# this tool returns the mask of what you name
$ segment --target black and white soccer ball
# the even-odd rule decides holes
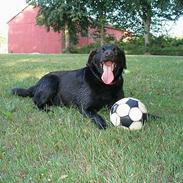
[[[147,114],[147,110],[145,106],[140,100],[134,98],[128,97],[130,98],[124,98],[118,101],[111,107],[110,114],[110,119],[113,125],[118,127],[122,127],[126,129],[135,130],[139,130],[143,127],[144,123],[147,119],[148,115]]]

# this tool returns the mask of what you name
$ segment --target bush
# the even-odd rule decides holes
[[[126,54],[135,55],[144,54],[149,53],[147,54],[158,55],[168,55],[183,56],[183,39],[178,39],[161,36],[157,37],[153,37],[152,35],[151,42],[151,47],[148,48],[148,51],[146,47],[145,49],[144,43],[144,39],[141,35],[141,37],[131,37],[133,38],[129,41],[125,42],[121,41],[117,43],[117,44],[125,50]],[[86,54],[90,53],[90,51],[98,47],[100,47],[100,43],[93,43],[95,44],[86,45],[80,48],[78,48],[74,47],[70,48],[69,52],[72,53]],[[108,41],[109,43],[113,43],[114,40],[110,37],[108,37]]]
[[[147,48],[149,49],[147,50],[144,45],[144,41],[143,37],[136,37],[132,38],[129,42],[121,42],[120,44],[124,49],[127,54],[144,54],[148,52],[149,54],[156,55],[174,55],[178,56],[178,55],[182,56],[183,54],[183,39],[170,38],[168,37],[160,36],[158,37],[152,37],[151,40],[151,47]]]
[[[140,54],[144,54],[145,52],[144,41],[143,37],[134,37],[129,41],[125,42],[121,41],[120,44],[120,46],[124,49],[127,54],[133,54],[137,55]]]
[[[165,48],[151,48],[150,50],[150,54],[155,55],[166,55],[179,56],[183,56],[183,47],[182,49],[175,47],[167,47]]]
[[[100,47],[100,44],[98,43],[94,43],[96,44],[91,44],[84,46],[80,48],[76,48],[77,53],[76,51],[76,53],[85,54],[91,53],[90,52],[98,47]]]
[[[158,36],[160,37],[153,37],[150,50],[150,53],[154,55],[169,55],[182,56],[183,54],[183,39],[169,38],[171,37]]]
[[[72,53],[77,53],[77,49],[75,47],[71,47],[67,49],[63,49],[63,53],[69,53],[67,54]]]
[[[160,37],[153,37],[151,41],[151,43],[152,47],[156,47],[155,46],[163,48],[166,47],[176,47],[183,46],[183,39],[179,39],[162,36],[158,36]]]

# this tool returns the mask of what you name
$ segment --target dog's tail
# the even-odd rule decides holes
[[[18,88],[13,88],[11,91],[13,95],[16,95],[24,97],[33,97],[34,95],[35,86],[29,88],[28,89]]]

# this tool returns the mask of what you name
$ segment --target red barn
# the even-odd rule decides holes
[[[52,30],[51,29],[48,33],[43,26],[41,27],[37,25],[36,24],[36,16],[38,12],[39,9],[32,6],[26,6],[24,9],[11,19],[8,23],[9,28],[8,31],[8,52],[11,53],[62,53],[64,48],[63,35],[63,33],[57,33]],[[88,34],[83,36],[82,34],[79,34],[78,41],[78,47],[79,47],[90,44],[96,42],[96,37],[95,35],[96,29],[89,29]],[[117,40],[119,40],[123,37],[126,32],[122,30],[113,28],[113,27],[106,26],[105,29],[106,34],[107,34],[113,37]]]

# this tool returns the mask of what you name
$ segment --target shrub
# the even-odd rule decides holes
[[[150,49],[150,54],[155,55],[166,55],[179,56],[183,56],[183,48],[181,49],[176,47],[172,47],[160,48],[154,48],[156,47]]]
[[[140,37],[132,37],[129,41],[125,42],[124,41],[116,42],[115,41],[112,37],[107,37],[105,41],[108,43],[113,43],[117,44],[125,50],[126,54],[136,55],[150,53],[148,54],[157,55],[170,55],[183,56],[183,39],[179,39],[167,37],[163,36],[155,37],[152,36],[151,41],[151,47],[148,48],[148,51],[146,47],[145,49],[144,43],[144,39],[141,35]],[[95,44],[86,45],[84,46],[79,48],[73,47],[68,51],[71,53],[75,53],[86,54],[90,53],[90,51],[98,47],[100,47],[100,43],[93,43]]]
[[[156,47],[155,46],[163,48],[166,47],[176,47],[183,46],[183,39],[172,38],[163,36],[158,36],[160,37],[152,37],[151,43],[152,47]]]
[[[98,43],[94,43],[96,44],[91,44],[83,46],[84,47],[76,48],[76,51],[78,51],[74,53],[86,54],[90,53],[90,52],[100,46],[100,44]]]
[[[130,40],[131,41],[125,42],[120,42],[121,47],[123,47],[126,53],[129,54],[145,54],[147,51],[149,54],[156,55],[178,55],[182,56],[183,54],[183,39],[179,39],[167,37],[163,36],[155,37],[152,36],[151,41],[151,47],[148,48],[148,52],[144,45],[144,40],[142,36],[140,37],[135,37]]]

